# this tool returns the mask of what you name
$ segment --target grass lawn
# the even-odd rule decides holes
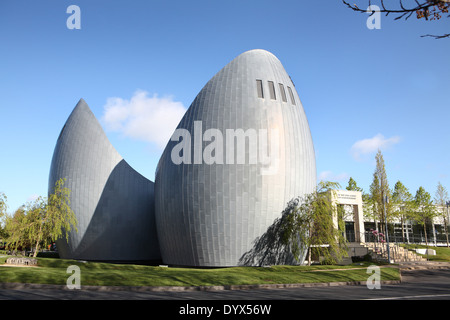
[[[160,267],[152,266],[115,264],[46,258],[38,258],[38,267],[14,267],[0,266],[0,282],[36,283],[65,285],[70,274],[66,272],[68,265],[79,265],[81,272],[81,285],[104,286],[193,286],[275,284],[308,283],[354,281],[366,281],[370,275],[366,272],[369,264],[359,264],[344,266],[274,266],[269,268],[261,267],[238,267],[209,269]],[[400,275],[398,268],[381,268],[381,280],[400,280]],[[5,264],[6,256],[0,259],[0,264]]]
[[[436,251],[436,255],[428,255],[428,260],[431,261],[450,262],[450,248],[444,247],[440,247],[428,246],[429,249],[432,249]],[[409,245],[405,244],[404,247],[410,250],[419,249],[424,249],[428,247],[424,245],[409,244]],[[427,259],[427,255],[423,255],[419,254],[421,256]]]

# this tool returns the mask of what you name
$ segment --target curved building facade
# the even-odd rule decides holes
[[[281,213],[291,199],[312,192],[316,186],[316,172],[314,148],[306,116],[295,86],[279,60],[272,54],[263,50],[251,50],[238,56],[215,75],[198,94],[182,119],[165,149],[156,170],[155,187],[156,222],[161,253],[164,264],[217,267],[239,265],[243,256],[252,249],[255,243]]]
[[[140,261],[159,260],[161,256],[156,232],[154,198],[154,183],[141,175],[128,165],[110,143],[99,123],[85,101],[81,99],[72,112],[65,124],[57,141],[52,160],[49,179],[49,193],[53,192],[53,187],[58,179],[67,178],[65,186],[71,190],[71,207],[77,218],[77,231],[70,232],[68,242],[64,239],[56,241],[61,258],[92,260],[115,261]]]

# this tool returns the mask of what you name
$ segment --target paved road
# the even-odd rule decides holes
[[[91,300],[110,300],[107,305],[102,304],[98,307],[85,308],[68,305],[58,310],[64,310],[78,314],[88,314],[93,318],[96,314],[105,319],[105,315],[116,316],[125,309],[135,314],[154,314],[165,315],[165,319],[216,318],[233,319],[238,316],[242,318],[251,318],[249,313],[258,312],[257,318],[276,319],[291,317],[295,314],[304,315],[305,310],[314,310],[314,314],[320,314],[322,319],[327,313],[331,318],[335,316],[337,308],[349,316],[353,316],[388,309],[391,316],[414,318],[418,310],[430,307],[417,300],[450,300],[450,269],[439,270],[424,270],[402,271],[402,284],[387,285],[382,284],[380,289],[369,290],[366,285],[316,287],[279,289],[237,290],[173,292],[100,291],[56,289],[0,289],[0,306],[2,310],[2,317],[10,312],[10,316],[4,319],[13,318],[22,307],[34,308],[30,302],[20,300],[37,300],[35,307],[43,310],[47,307],[41,301],[68,300],[86,301]],[[378,304],[365,304],[362,309],[356,308],[355,300],[412,300],[414,304],[402,305],[397,309],[390,302],[384,308]],[[195,312],[194,316],[187,317],[184,312]],[[334,305],[328,305],[324,300],[330,302],[339,302]],[[431,308],[437,310],[441,306],[435,306]],[[140,303],[133,300],[141,300]]]

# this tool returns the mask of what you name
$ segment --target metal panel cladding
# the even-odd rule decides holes
[[[244,254],[252,250],[256,240],[264,234],[268,228],[281,213],[291,199],[312,192],[316,185],[316,169],[314,149],[307,118],[294,84],[279,60],[269,52],[257,49],[245,52],[237,57],[216,74],[202,89],[193,101],[164,150],[156,171],[155,186],[156,221],[162,258],[165,264],[214,267],[239,265]]]
[[[52,160],[49,178],[49,193],[52,192],[56,181],[61,178],[67,178],[65,186],[71,190],[71,207],[78,219],[77,232],[71,231],[68,244],[65,239],[57,240],[57,247],[61,258],[112,261],[144,261],[160,259],[159,245],[157,240],[154,210],[154,183],[138,173],[128,165],[110,143],[99,123],[85,101],[81,99],[72,112],[64,126],[57,141]]]

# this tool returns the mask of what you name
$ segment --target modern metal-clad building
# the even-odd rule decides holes
[[[65,186],[71,190],[71,207],[78,219],[77,232],[71,230],[68,243],[65,238],[57,241],[58,252],[62,258],[90,260],[117,261],[139,261],[160,260],[160,254],[156,231],[154,208],[154,183],[141,175],[128,165],[110,143],[97,120],[85,101],[81,99],[72,112],[64,126],[57,141],[51,165],[49,180],[49,193],[53,192],[53,188],[57,179],[66,178]]]
[[[292,81],[279,60],[272,54],[263,50],[251,50],[238,56],[215,75],[200,91],[183,117],[161,156],[156,172],[155,183],[145,178],[129,166],[109,142],[99,123],[86,103],[81,99],[70,115],[58,138],[51,165],[49,181],[49,194],[58,178],[67,178],[65,186],[71,190],[71,206],[78,220],[78,232],[71,231],[68,242],[64,239],[56,241],[61,258],[112,261],[139,261],[162,260],[165,264],[187,266],[216,267],[260,264],[258,254],[254,254],[257,241],[264,238],[264,234],[293,198],[312,192],[316,186],[315,154],[309,127],[302,104]],[[293,263],[292,256],[282,254],[280,263]]]
[[[217,267],[239,265],[243,255],[251,250],[255,242],[280,215],[289,200],[313,191],[316,185],[316,172],[314,148],[307,119],[295,86],[279,60],[272,54],[263,50],[251,50],[238,56],[214,76],[201,90],[190,106],[165,149],[158,165],[155,181],[156,222],[161,253],[164,264]]]

